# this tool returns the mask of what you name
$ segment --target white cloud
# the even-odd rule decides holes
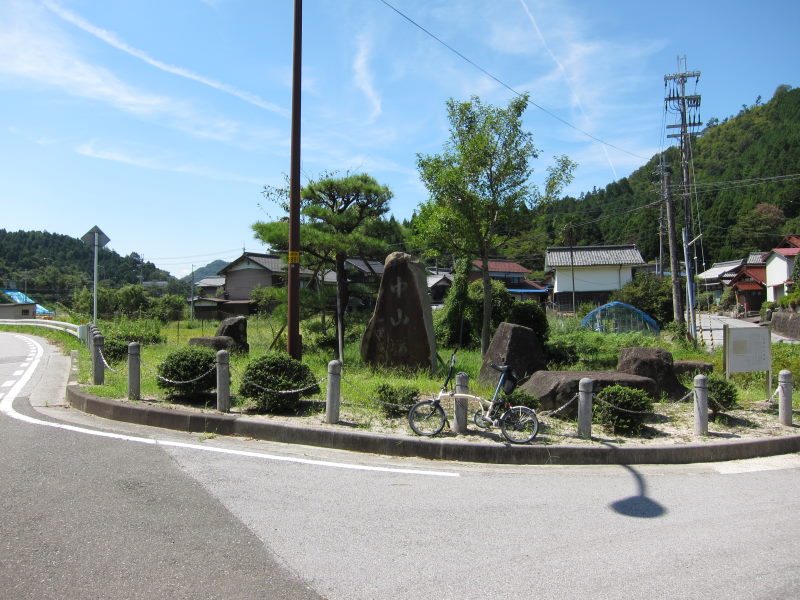
[[[112,32],[98,27],[90,23],[78,15],[65,9],[53,0],[45,0],[44,5],[57,16],[84,31],[100,39],[113,47],[130,55],[162,71],[192,80],[236,97],[244,101],[259,107],[279,114],[285,117],[289,117],[289,112],[285,109],[263,99],[254,94],[241,90],[219,81],[195,73],[190,70],[163,62],[151,56],[144,51],[129,45]]]
[[[92,140],[75,146],[75,152],[87,157],[120,163],[140,168],[197,176],[214,179],[259,185],[263,185],[264,177],[252,177],[229,173],[189,163],[181,164],[172,164],[165,158],[155,158],[149,153],[147,157],[138,156],[122,150],[111,148],[101,148],[96,140]]]
[[[373,121],[382,113],[381,99],[374,87],[373,79],[369,67],[369,62],[371,50],[371,42],[367,36],[362,34],[357,39],[358,46],[355,58],[353,62],[354,79],[356,87],[365,95],[371,107],[368,121]]]

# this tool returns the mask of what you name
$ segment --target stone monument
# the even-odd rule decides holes
[[[427,282],[424,267],[407,253],[395,252],[387,256],[374,312],[366,329],[360,348],[361,356],[366,363],[378,366],[436,370],[436,349],[430,300],[427,289]]]

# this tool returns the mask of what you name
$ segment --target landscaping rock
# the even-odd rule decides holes
[[[684,396],[688,390],[680,384],[673,370],[673,359],[671,353],[660,348],[648,347],[629,347],[621,350],[617,367],[617,371],[649,378],[655,381],[657,388],[654,398],[657,399],[663,392],[675,399]]]
[[[360,353],[366,363],[374,366],[405,367],[411,369],[425,369],[433,372],[436,367],[436,344],[433,331],[432,315],[425,271],[422,265],[406,253],[394,252],[387,257],[374,311],[361,342]]]
[[[795,339],[800,339],[800,315],[792,311],[777,311],[773,313],[771,321],[771,330],[783,336]]]
[[[495,386],[501,373],[490,367],[491,362],[498,365],[510,365],[515,374],[521,378],[532,374],[537,371],[546,369],[547,365],[543,347],[538,337],[532,329],[519,325],[502,322],[495,333],[485,354],[479,374],[479,383]]]
[[[247,336],[247,318],[243,316],[225,318],[221,321],[215,335],[218,336],[229,336],[233,341],[231,348],[231,352],[245,353],[249,353],[249,346]]]
[[[194,337],[189,339],[188,344],[208,347],[212,348],[217,351],[222,350],[226,350],[230,351],[233,346],[234,342],[233,338],[229,336],[214,336],[210,337]]]
[[[713,373],[713,364],[708,362],[689,360],[685,360],[683,361],[674,361],[673,366],[673,371],[676,377],[681,377],[685,375],[690,375],[693,377],[699,374],[707,375]]]
[[[620,385],[644,390],[654,398],[657,398],[656,392],[657,386],[654,380],[646,377],[613,371],[537,371],[519,388],[522,390],[539,398],[542,410],[555,410],[569,401],[578,391],[579,381],[583,378],[590,378],[594,380],[594,392],[596,393],[605,387],[616,385]],[[573,417],[577,414],[577,401],[571,404],[562,414]]]

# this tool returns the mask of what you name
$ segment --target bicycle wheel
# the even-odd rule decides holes
[[[490,428],[492,424],[491,420],[485,418],[483,411],[477,409],[473,415],[473,420],[476,426],[481,428],[486,429]]]
[[[503,434],[509,442],[520,444],[531,442],[536,436],[539,428],[539,423],[535,413],[532,409],[522,406],[515,406],[506,411],[501,418],[500,423],[501,429]]]
[[[408,416],[409,425],[416,434],[424,436],[432,436],[441,432],[445,424],[445,414],[443,409],[439,403],[431,400],[424,400],[415,404],[410,410]]]

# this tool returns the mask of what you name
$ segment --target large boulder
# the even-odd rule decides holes
[[[500,375],[498,371],[491,368],[490,364],[505,365],[510,365],[514,373],[519,377],[528,376],[537,371],[546,369],[547,363],[543,347],[536,333],[530,328],[510,323],[502,322],[495,333],[485,354],[479,374],[479,382],[489,385],[496,385]]]
[[[595,393],[606,387],[614,385],[620,385],[643,390],[653,397],[657,398],[655,381],[649,378],[615,371],[537,371],[522,385],[520,389],[539,398],[542,410],[554,410],[569,402],[578,392],[580,379],[589,378],[594,381],[593,389]],[[562,414],[574,417],[577,413],[577,402],[573,402]]]
[[[188,344],[191,345],[195,345],[209,347],[217,351],[222,350],[232,351],[233,343],[233,338],[229,336],[213,336],[211,337],[194,337],[189,339]]]
[[[433,330],[432,315],[425,271],[422,265],[406,253],[394,252],[387,257],[374,311],[361,342],[360,350],[362,358],[366,363],[375,366],[423,369],[433,372],[436,367],[436,345]]]
[[[676,377],[681,377],[685,375],[695,376],[699,374],[708,375],[712,373],[713,369],[713,363],[703,361],[689,360],[683,360],[681,361],[674,361],[673,366],[673,371]]]
[[[231,352],[249,353],[249,346],[247,338],[247,320],[244,316],[228,317],[221,321],[215,335],[218,336],[229,336],[233,341],[231,348]]]
[[[658,398],[662,392],[673,398],[678,398],[684,396],[688,390],[680,384],[673,370],[673,358],[671,353],[660,348],[650,347],[628,347],[621,350],[617,367],[617,371],[649,378],[655,381],[657,388],[654,398]]]

